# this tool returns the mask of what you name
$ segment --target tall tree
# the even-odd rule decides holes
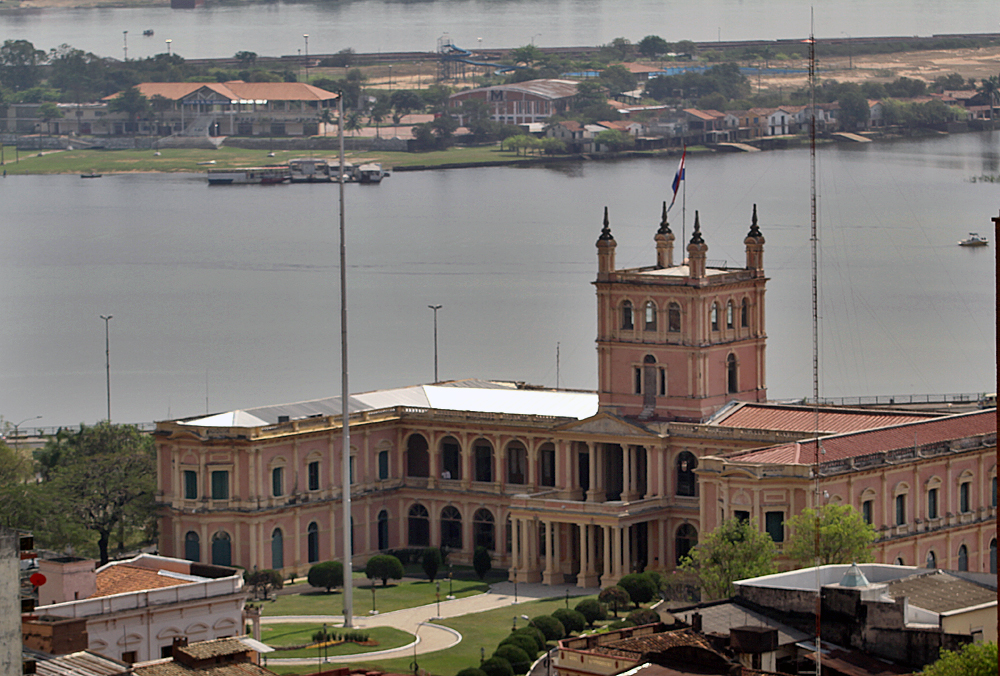
[[[147,113],[150,108],[150,101],[135,87],[130,87],[108,102],[108,108],[110,112],[122,112],[128,114],[130,120],[133,125],[136,125],[141,116]]]
[[[974,644],[968,644],[956,651],[941,650],[939,659],[929,665],[921,672],[921,676],[996,676],[998,663],[998,644],[994,641],[986,643]]]
[[[669,43],[659,36],[655,35],[646,35],[637,45],[640,54],[646,58],[653,59],[660,55],[666,54],[671,51]]]
[[[821,507],[819,511],[819,560],[822,565],[872,561],[873,557],[871,546],[878,534],[872,525],[865,522],[861,514],[850,505],[830,504]],[[815,559],[817,512],[809,507],[788,521],[792,534],[786,550],[789,557],[805,565],[811,565]]]
[[[15,40],[7,39],[0,48],[0,84],[15,91],[28,89],[38,84],[41,78],[40,67],[45,61],[46,55],[44,51],[35,49],[32,43],[24,39]]]
[[[691,551],[690,555],[682,560],[681,570],[695,574],[705,595],[712,599],[725,598],[733,595],[735,588],[733,583],[738,580],[770,574],[777,571],[775,563],[777,549],[770,536],[760,531],[756,522],[735,518],[725,520]]]
[[[50,470],[53,505],[53,511],[96,535],[101,566],[109,561],[109,543],[112,535],[122,529],[128,534],[138,533],[150,525],[155,515],[154,495],[156,487],[155,454],[151,437],[132,425],[117,425],[104,421],[92,427],[81,426],[78,432],[60,434],[48,444],[49,455],[59,456],[58,463]]]

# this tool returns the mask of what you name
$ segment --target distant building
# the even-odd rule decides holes
[[[510,84],[498,85],[463,91],[450,95],[449,107],[453,115],[458,117],[460,127],[464,126],[469,120],[462,110],[464,102],[472,100],[484,102],[488,107],[490,119],[496,122],[517,125],[540,122],[544,122],[553,115],[565,113],[577,94],[578,82],[570,80],[548,79],[540,79]]]
[[[109,563],[96,569],[92,560],[66,558],[40,561],[40,570],[49,579],[40,589],[45,590],[44,603],[21,622],[26,644],[31,636],[31,647],[53,652],[51,643],[44,643],[59,635],[47,626],[85,620],[86,648],[96,653],[131,663],[169,656],[175,638],[201,640],[242,634],[245,597],[242,574],[233,569],[144,554],[127,560]]]

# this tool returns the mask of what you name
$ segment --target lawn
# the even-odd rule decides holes
[[[566,607],[564,598],[555,598],[520,604],[516,606],[434,622],[455,629],[464,636],[460,643],[449,649],[419,656],[417,660],[420,669],[439,676],[452,676],[465,667],[479,665],[481,647],[488,659],[498,643],[510,633],[515,615],[518,619],[518,626],[524,626],[527,621],[522,619],[521,615],[532,617],[549,614],[557,609]],[[377,669],[384,672],[403,673],[412,672],[413,656],[349,665],[373,670]],[[268,667],[280,674],[306,674],[315,672],[315,667]],[[596,596],[570,598],[571,608],[585,598],[596,598]]]
[[[280,594],[274,601],[263,604],[263,616],[308,615],[340,615],[343,607],[343,596],[341,590],[328,594],[325,590],[312,587],[305,583],[298,583],[284,589],[296,590],[290,594]],[[400,581],[391,581],[387,587],[382,587],[380,580],[375,583],[375,606],[380,613],[436,603],[437,586],[428,580],[407,579]],[[491,584],[504,578],[498,574],[484,580],[459,578],[453,580],[451,586],[454,595],[459,598],[487,592]],[[354,615],[367,615],[372,608],[371,584],[354,588]],[[445,601],[449,588],[449,581],[445,578],[441,583],[441,601]]]
[[[411,643],[414,639],[413,635],[392,627],[373,627],[360,630],[379,644],[375,646],[362,646],[351,642],[327,647],[324,652],[328,656],[335,656],[380,651],[399,647]],[[298,645],[312,643],[312,635],[323,627],[322,623],[313,624],[262,624],[262,641],[271,646]],[[313,648],[268,653],[268,658],[315,658],[321,649]],[[333,631],[342,631],[334,628]]]

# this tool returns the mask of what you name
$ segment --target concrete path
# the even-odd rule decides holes
[[[451,600],[441,600],[439,613],[437,603],[375,615],[362,615],[353,617],[355,629],[390,626],[412,634],[416,637],[415,641],[403,646],[387,650],[326,658],[326,663],[341,663],[370,661],[424,654],[450,648],[463,640],[459,631],[433,623],[434,619],[454,618],[545,598],[564,597],[568,590],[570,597],[599,593],[599,588],[585,589],[570,585],[517,584],[517,601],[514,597],[514,584],[508,581],[493,585],[487,593]],[[319,623],[342,624],[344,617],[340,615],[312,616],[266,616],[261,618],[262,624],[286,623]],[[278,653],[267,653],[267,663],[273,665],[316,664],[317,658],[277,658]],[[521,615],[512,609],[511,624],[515,616]]]

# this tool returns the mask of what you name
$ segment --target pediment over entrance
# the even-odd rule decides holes
[[[641,427],[630,423],[616,416],[606,413],[599,413],[594,416],[583,420],[565,424],[556,428],[558,432],[567,432],[573,434],[623,437],[642,437],[656,439],[656,435]]]

